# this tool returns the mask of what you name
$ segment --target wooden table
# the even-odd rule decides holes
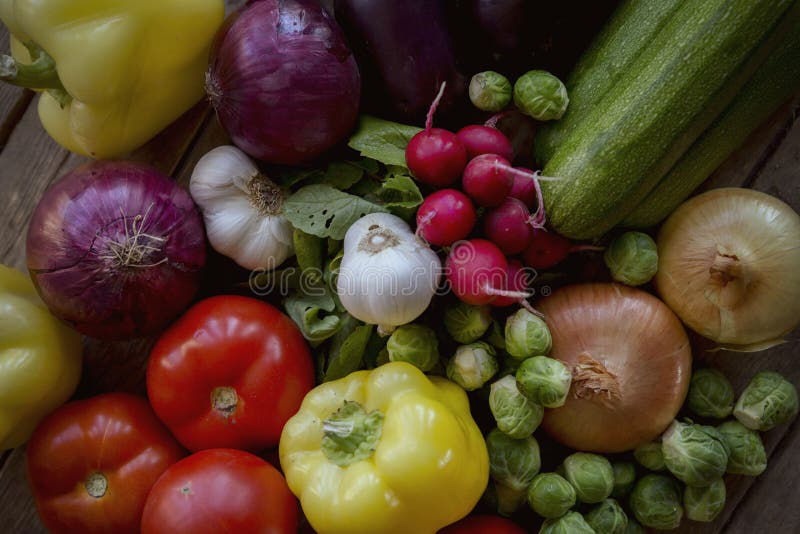
[[[26,266],[24,242],[29,218],[44,190],[58,178],[86,160],[62,149],[51,140],[40,126],[36,108],[37,99],[33,93],[4,85],[0,86],[0,189],[4,202],[0,214],[0,263],[22,269]],[[737,476],[728,477],[728,504],[717,521],[706,525],[685,521],[678,533],[744,533],[767,532],[778,534],[800,532],[800,452],[800,425],[799,421],[775,429],[764,436],[770,460],[768,470],[757,479]],[[800,97],[789,102],[716,172],[705,187],[747,186],[773,194],[800,210]],[[136,152],[131,159],[149,163],[174,177],[181,185],[186,186],[194,166],[200,157],[212,148],[228,141],[206,104],[199,104],[149,144]],[[122,343],[103,343],[87,339],[85,343],[85,365],[77,396],[82,397],[115,390],[144,394],[144,366],[151,340]],[[38,518],[26,480],[24,447],[0,454],[0,531],[11,534],[33,534],[45,531]],[[732,379],[738,393],[758,370],[778,370],[796,384],[800,384],[800,350],[796,331],[788,343],[761,353],[743,354],[724,352],[694,354],[721,369]],[[8,37],[5,28],[0,28],[0,53],[6,53]]]

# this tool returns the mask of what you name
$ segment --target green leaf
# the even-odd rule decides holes
[[[406,148],[411,138],[423,129],[388,121],[367,115],[361,115],[358,129],[348,142],[348,146],[360,152],[362,156],[374,159],[386,165],[406,166],[405,153]]]
[[[317,168],[276,167],[272,169],[270,174],[274,177],[274,181],[285,188],[290,188],[302,182],[310,180],[315,180],[324,177],[324,170]]]
[[[365,367],[369,369],[377,367],[379,354],[385,349],[388,340],[388,336],[383,336],[374,330],[365,348],[363,362]],[[388,351],[386,355],[388,362]]]
[[[296,258],[304,282],[313,285],[317,285],[322,278],[323,270],[323,247],[326,243],[320,238],[304,232],[296,228],[293,233],[293,241]]]
[[[339,191],[328,185],[317,184],[303,187],[287,199],[284,205],[284,214],[294,227],[318,237],[331,237],[335,239],[343,239],[348,228],[357,220],[367,214],[377,212],[387,212],[386,208],[372,203],[357,196]]]
[[[362,180],[352,188],[349,192],[365,199],[366,200],[377,203],[380,202],[379,193],[383,185],[383,181],[372,179],[367,180]]]
[[[309,184],[327,184],[337,189],[344,190],[348,189],[357,183],[363,178],[365,171],[362,167],[351,162],[345,161],[335,161],[330,163],[324,173],[319,176],[315,176],[308,181]]]
[[[342,251],[343,241],[330,238],[328,238],[327,243],[327,255],[328,257],[336,255],[341,249]]]
[[[406,175],[396,175],[385,180],[379,196],[384,205],[394,214],[405,218],[411,215],[423,201],[423,196],[413,179]]]
[[[356,326],[357,322],[352,318],[353,327],[344,326],[332,339],[324,381],[329,381],[342,378],[355,371],[361,367],[364,353],[373,331],[375,325],[366,325]]]
[[[300,294],[288,297],[284,300],[284,306],[288,314],[299,327],[304,337],[313,345],[318,344],[324,340],[336,334],[343,325],[340,316],[330,313],[336,311],[336,304],[333,298],[327,294],[312,296]]]
[[[379,173],[381,168],[381,164],[377,161],[373,159],[367,158],[363,158],[359,160],[350,163],[358,166],[366,172],[366,173],[375,174]]]
[[[337,281],[338,272],[343,258],[343,250],[339,250],[326,264],[323,274],[323,279],[331,291],[335,292]]]

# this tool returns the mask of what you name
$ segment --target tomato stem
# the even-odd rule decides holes
[[[224,417],[228,418],[235,412],[238,402],[238,396],[236,391],[233,387],[225,386],[213,388],[211,395],[211,401],[213,409],[221,413]]]
[[[99,472],[94,472],[86,480],[84,485],[87,492],[92,498],[101,498],[106,494],[108,485],[107,477]]]

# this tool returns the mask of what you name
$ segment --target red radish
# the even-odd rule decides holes
[[[474,239],[458,242],[451,250],[445,265],[446,276],[455,295],[464,302],[473,305],[481,305],[490,303],[498,297],[503,296],[519,300],[528,297],[530,293],[510,291],[505,289],[508,266],[506,258],[497,246],[484,239]]]
[[[530,281],[530,271],[524,267],[520,261],[514,259],[509,261],[507,270],[506,283],[506,289],[515,292],[524,292],[528,290],[528,285]],[[495,307],[506,307],[520,302],[520,298],[513,298],[504,296],[500,296],[493,300],[490,304]]]
[[[464,171],[462,181],[462,188],[477,204],[487,207],[493,207],[502,203],[509,194],[513,185],[513,175],[507,171],[513,169],[505,158],[492,154],[483,154],[471,160]]]
[[[510,161],[513,159],[513,149],[511,143],[507,137],[501,132],[498,129],[482,125],[468,125],[457,132],[457,136],[465,146],[469,159],[484,154],[496,154]]]
[[[536,180],[531,177],[535,174],[529,169],[515,166],[515,170],[522,171],[525,173],[530,173],[531,176],[526,176],[525,174],[515,173],[513,177],[513,185],[509,196],[519,199],[529,208],[533,209],[537,204]]]
[[[445,90],[446,83],[442,83],[441,88],[428,113],[424,130],[415,135],[408,143],[405,154],[407,166],[418,181],[434,187],[442,187],[452,184],[461,176],[467,163],[467,152],[461,140],[453,133],[447,130],[432,127],[433,121],[433,116]]]
[[[432,194],[425,198],[416,215],[417,233],[430,244],[441,246],[448,246],[459,240],[466,238],[472,230],[476,222],[477,217],[475,209],[470,199],[463,192],[453,189],[443,189]]]
[[[566,238],[554,232],[546,230],[542,228],[534,228],[530,246],[523,252],[523,260],[527,266],[538,269],[547,269],[552,267],[563,261],[570,253],[582,251],[600,251],[604,248],[588,245],[574,245]]]
[[[505,255],[513,255],[521,252],[529,246],[533,235],[533,228],[530,223],[530,213],[526,205],[518,199],[508,196],[499,206],[488,211],[484,219],[483,229],[487,238],[500,248]]]

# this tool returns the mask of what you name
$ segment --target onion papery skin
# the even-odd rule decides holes
[[[800,323],[800,216],[789,206],[779,199],[758,191],[739,188],[722,188],[709,191],[691,199],[680,206],[663,225],[658,237],[659,268],[655,280],[657,291],[666,304],[694,331],[718,343],[741,350],[755,350],[773,345]]]
[[[206,90],[222,125],[237,146],[253,157],[275,164],[296,165],[310,162],[343,139],[354,126],[359,109],[361,80],[357,65],[340,28],[320,4],[312,0],[258,0],[250,3],[228,19],[219,32],[212,48],[211,60],[206,82]]]
[[[33,214],[27,237],[27,266],[40,295],[53,314],[70,324],[80,332],[91,337],[116,340],[147,336],[158,332],[190,304],[198,288],[200,272],[206,260],[205,237],[201,217],[188,193],[159,171],[140,164],[127,162],[99,161],[79,167],[65,176],[45,193]],[[136,248],[142,254],[120,257],[120,245],[143,245],[152,249]],[[140,237],[133,241],[136,231]]]
[[[573,370],[573,381],[565,405],[555,409],[546,410],[542,426],[555,440],[576,450],[602,453],[623,452],[656,438],[668,427],[680,409],[687,395],[691,371],[691,352],[689,340],[679,319],[657,298],[641,290],[615,284],[580,284],[563,288],[537,303],[537,307],[544,315],[552,336],[552,349],[550,356],[567,364]],[[613,375],[610,392],[592,392],[592,384],[578,379],[576,373],[582,355],[591,357]]]

